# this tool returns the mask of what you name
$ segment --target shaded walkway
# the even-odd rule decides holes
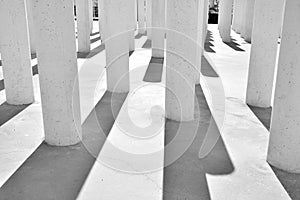
[[[93,117],[94,113],[90,114],[82,126],[83,132],[83,142],[74,146],[66,147],[54,147],[43,143],[38,148],[4,185],[0,189],[0,199],[29,200],[63,199],[70,200],[76,199],[77,196],[86,177],[95,161],[95,159],[90,152],[86,150],[85,146],[93,147],[93,154],[99,153],[106,138],[122,105],[122,104],[126,97],[126,94],[114,94],[112,99],[112,93],[106,92],[95,108],[95,112],[98,119],[97,123]],[[95,128],[98,122],[101,124],[103,132],[94,131],[99,129]]]
[[[148,82],[161,82],[162,78],[163,66],[164,62],[164,58],[156,58],[152,57],[149,63],[147,70],[143,79],[143,81]]]
[[[166,125],[165,146],[174,138],[175,134],[182,134],[178,132],[179,126],[182,126],[183,135],[190,135],[194,131],[191,127],[198,126],[196,135],[191,145],[178,160],[169,166],[166,167],[164,171],[164,200],[184,199],[195,200],[211,200],[210,193],[206,177],[206,173],[222,175],[231,173],[234,169],[226,148],[221,137],[220,136],[218,141],[208,156],[203,159],[199,159],[198,154],[209,125],[212,116],[210,112],[202,90],[200,85],[196,85],[196,97],[199,107],[195,106],[195,110],[197,110],[198,116],[196,121],[182,123],[169,120],[166,121]],[[179,146],[186,141],[186,137],[179,141]],[[165,159],[168,159],[169,154],[165,154]],[[217,127],[215,130],[218,131]]]

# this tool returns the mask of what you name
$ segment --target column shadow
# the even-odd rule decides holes
[[[137,33],[139,34],[135,35],[135,39],[139,39],[143,37],[143,36],[147,36],[145,32],[145,34]]]
[[[0,91],[4,90],[5,88],[4,84],[4,80],[2,80],[4,79],[0,80]]]
[[[204,45],[204,49],[206,52],[215,53],[216,53],[215,50],[212,49],[212,47],[214,47],[213,41],[214,43],[213,36],[212,32],[208,30],[207,33]]]
[[[203,55],[201,58],[201,72],[204,76],[211,77],[219,77],[219,76],[213,68],[209,63],[205,57]]]
[[[132,51],[129,51],[129,57],[133,54],[134,50],[130,50]]]
[[[271,118],[272,111],[272,107],[264,108],[248,105],[248,106],[255,115],[265,127],[268,130],[270,130]]]
[[[91,39],[90,42],[91,44],[96,42],[100,40],[101,38],[101,36],[98,36],[98,37]]]
[[[235,39],[231,38],[231,42],[224,42],[225,44],[234,50],[237,51],[245,52],[245,50],[239,47],[241,46],[241,45],[237,43]]]
[[[99,30],[98,32],[91,33],[90,36],[94,36],[95,35],[100,34]]]
[[[127,95],[128,94],[114,94],[112,99],[112,93],[106,92],[99,102],[97,104],[93,113],[88,116],[82,126],[83,137],[83,141],[76,145],[65,147],[60,147],[50,146],[43,142],[37,149],[10,178],[0,189],[0,195],[1,199],[27,200],[38,199],[49,200],[55,199],[74,200],[78,195],[84,182],[90,171],[95,161],[94,155],[99,153],[114,123],[116,117]],[[101,129],[100,131],[97,127],[99,122]],[[96,113],[96,117],[92,116]]]
[[[93,57],[104,50],[105,49],[105,45],[106,44],[102,43],[100,45],[93,49],[88,53],[77,52],[77,58],[83,58],[81,59],[87,58],[91,58]]]
[[[143,45],[142,48],[149,49],[152,47],[152,41],[148,39],[147,39]]]
[[[14,117],[20,113],[27,108],[27,107],[32,104],[20,105],[11,105],[6,102],[5,102],[0,105],[0,114],[1,112],[0,119],[0,127]]]
[[[176,147],[177,148],[181,148],[187,140],[187,138],[194,134],[191,127],[198,127],[196,130],[196,135],[192,143],[184,152],[182,156],[170,165],[165,167],[164,172],[164,186],[163,199],[166,200],[182,199],[197,200],[210,200],[211,198],[206,177],[206,174],[223,175],[229,174],[234,171],[234,167],[217,127],[213,130],[217,131],[213,134],[218,134],[219,138],[212,150],[205,158],[199,159],[199,153],[201,145],[202,145],[209,126],[210,121],[212,116],[209,109],[200,85],[196,85],[196,100],[200,107],[195,106],[198,114],[198,119],[192,122],[186,122],[182,123],[170,120],[166,120],[165,146],[167,146],[178,133],[183,137],[178,139]],[[165,150],[165,160],[170,159],[170,156],[173,156],[173,152]],[[182,133],[179,132],[181,129]],[[177,149],[172,150],[177,151]]]
[[[291,199],[295,200],[299,200],[300,198],[300,174],[295,174],[286,172],[277,168],[273,166],[271,166],[272,169],[275,174],[287,192],[291,198]]]
[[[296,200],[300,199],[300,174],[297,174],[286,172],[271,165],[270,166],[280,182],[283,186],[291,198],[291,199]],[[266,129],[270,131],[271,116],[272,112],[272,107],[266,108],[262,108],[248,105],[248,106],[260,121],[265,127]]]
[[[163,67],[164,59],[165,58],[159,58],[151,57],[151,59],[150,61],[147,69],[143,79],[144,82],[153,82],[158,83],[156,82],[161,82],[162,78]]]

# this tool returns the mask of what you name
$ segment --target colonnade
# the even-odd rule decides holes
[[[0,23],[1,27],[0,32],[1,37],[0,41],[6,97],[8,103],[17,105],[33,103],[34,99],[30,60],[30,53],[37,53],[44,125],[45,131],[45,140],[48,144],[63,146],[75,144],[81,141],[81,129],[74,124],[80,124],[80,113],[79,90],[77,79],[78,71],[76,52],[75,23],[73,9],[74,4],[73,0],[53,0],[49,1],[39,0],[32,1],[18,0],[1,0],[0,5]],[[219,15],[219,29],[221,37],[224,42],[231,42],[231,28],[241,35],[246,41],[251,42],[251,54],[249,62],[249,70],[246,103],[261,107],[273,106],[268,161],[275,166],[291,172],[300,172],[300,161],[299,152],[300,137],[298,133],[300,126],[300,104],[298,104],[300,83],[298,78],[300,62],[299,58],[300,46],[300,2],[296,0],[267,0],[263,1],[247,0],[220,0]],[[207,12],[210,1],[204,0],[99,0],[98,4],[100,17],[99,24],[101,39],[105,43],[107,68],[107,90],[113,92],[126,92],[130,90],[129,56],[128,51],[134,50],[134,32],[137,26],[139,34],[146,34],[152,41],[152,57],[163,57],[166,51],[166,117],[179,121],[188,121],[194,119],[194,106],[195,84],[199,83],[199,76],[201,65],[201,61],[207,26]],[[91,2],[87,0],[76,0],[77,14],[78,51],[88,53],[90,49],[90,35],[92,27],[91,18]],[[278,73],[276,71],[279,35],[283,29],[279,52]],[[272,102],[273,90],[275,90],[274,105]],[[165,48],[165,34],[167,39]]]
[[[273,107],[271,119],[270,140],[267,159],[270,164],[287,171],[296,173],[300,173],[300,137],[299,133],[300,127],[300,106],[299,102],[300,96],[300,81],[297,77],[300,73],[300,20],[300,2],[297,0],[280,0],[276,1],[268,0],[260,1],[256,0],[234,0],[233,7],[233,16],[232,29],[241,35],[246,41],[251,42],[251,49],[249,63],[248,82],[246,94],[246,103],[253,106],[262,107]],[[224,42],[228,42],[231,24],[222,17],[231,17],[231,12],[232,2],[229,0],[220,0],[219,31]]]

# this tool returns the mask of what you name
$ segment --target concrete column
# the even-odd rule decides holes
[[[245,17],[244,23],[245,21],[244,28],[244,37],[245,41],[250,42],[251,42],[252,32],[253,24],[254,10],[255,0],[247,0],[246,2]]]
[[[195,84],[197,72],[197,58],[199,54],[197,50],[198,22],[199,0],[167,0],[167,52],[166,59],[167,63],[166,76],[166,114],[167,118],[178,121],[188,121],[194,119],[194,112]]]
[[[200,11],[198,13],[199,17],[198,26],[198,40],[197,38],[198,44],[198,54],[199,56],[197,57],[198,59],[197,63],[198,67],[198,71],[197,75],[196,84],[199,84],[200,82],[201,63],[201,58],[203,54],[204,50],[204,46],[207,33],[208,14],[208,10],[209,6],[208,4],[208,0],[199,0],[199,7]]]
[[[90,26],[90,5],[89,0],[76,0],[77,25],[78,45],[78,51],[81,52],[86,53],[90,52],[90,31],[91,33]]]
[[[197,55],[198,53],[197,59],[197,63],[196,68],[197,66],[196,80],[195,84],[200,84],[200,80],[201,64],[202,66],[201,59],[204,51],[204,47],[206,36],[207,31],[208,15],[208,10],[209,6],[208,4],[208,0],[199,0],[198,24],[198,28],[197,45]]]
[[[137,22],[138,17],[138,13],[137,9],[138,11],[137,4],[137,0],[134,0],[134,20],[135,24],[134,27],[136,31],[137,27]]]
[[[200,5],[199,20],[199,24],[198,29],[199,27],[199,33],[198,40],[200,45],[201,51],[201,57],[203,54],[204,46],[206,38],[207,33],[208,19],[208,11],[209,7],[208,4],[208,0],[200,0]],[[201,59],[200,60],[201,62]]]
[[[235,25],[234,24],[234,29],[236,32],[237,33],[241,33],[242,25],[242,10],[243,6],[242,2],[245,0],[235,0],[235,6],[234,6],[236,10],[235,12],[234,10],[233,22]]]
[[[104,21],[105,27],[107,34],[108,39],[105,43],[106,51],[106,59],[107,67],[106,65],[107,79],[107,89],[111,92],[124,93],[129,91],[129,56],[128,52],[129,48],[128,36],[128,32],[126,32],[128,25],[129,14],[128,9],[128,2],[123,0],[113,0],[115,1],[108,0],[104,0],[104,7],[106,15],[105,14]]]
[[[233,0],[233,14],[232,25],[232,29],[236,32],[237,32],[238,20],[238,7],[237,5],[239,0]]]
[[[26,0],[26,4],[27,18],[28,22],[29,36],[30,46],[31,54],[37,53],[36,52],[36,47],[34,28],[34,18],[32,10],[32,0]]]
[[[247,1],[249,0],[242,0],[241,5],[242,6],[241,11],[241,27],[240,34],[242,38],[245,38],[246,30],[246,19],[247,5]]]
[[[141,34],[145,34],[146,30],[145,17],[145,0],[138,0],[138,32]]]
[[[165,28],[165,0],[152,0],[152,24],[153,28],[152,33],[152,57],[159,57],[163,58],[164,56],[164,48]]]
[[[93,0],[88,0],[89,4],[89,15],[90,29],[90,33],[94,32],[93,31]]]
[[[147,15],[146,19],[147,31],[147,37],[150,41],[152,38],[152,0],[146,0],[146,11]]]
[[[288,0],[286,3],[283,29],[278,66],[278,70],[272,118],[269,147],[268,156],[268,161],[271,165],[289,172],[296,173],[300,173],[300,136],[299,132],[300,128],[300,106],[299,102],[300,96],[300,81],[299,77],[300,71],[300,12],[300,0]]]
[[[105,14],[105,10],[103,9],[104,7],[104,0],[98,0],[98,8],[99,22],[98,20],[99,24],[99,29],[101,37],[102,44],[105,41],[106,37],[106,31],[104,27],[105,27],[105,19],[104,21]]]
[[[220,0],[219,5],[219,13],[218,26],[221,37],[224,42],[230,42],[231,40],[230,31],[231,33],[231,26],[232,8],[232,0]]]
[[[128,2],[128,12],[129,17],[128,22],[128,26],[129,42],[129,51],[134,51],[135,49],[135,30],[136,26],[135,11],[135,1],[137,0],[127,0]]]
[[[74,124],[81,124],[80,113],[79,88],[77,79],[78,71],[76,53],[75,26],[74,27],[73,0],[50,0],[52,1],[39,0],[33,1],[34,7],[35,21],[37,40],[37,54],[39,69],[39,77],[41,93],[43,117],[45,133],[45,141],[51,145],[64,146],[76,144],[81,140],[81,127]]]
[[[2,0],[0,3],[0,34],[1,38],[0,42],[1,50],[1,57],[2,63],[6,97],[7,103],[15,105],[19,105],[32,103],[34,99],[32,76],[31,67],[31,59],[30,55],[29,38],[27,20],[24,0]]]
[[[274,71],[276,62],[278,42],[278,31],[282,21],[281,19],[282,15],[281,11],[282,11],[283,0],[279,0],[275,1],[271,0],[265,0],[263,1],[256,1],[255,5],[254,14],[253,28],[252,35],[250,60],[249,65],[248,84],[247,89],[246,102],[251,105],[261,107],[267,107],[271,106],[272,91],[273,85],[274,75]]]

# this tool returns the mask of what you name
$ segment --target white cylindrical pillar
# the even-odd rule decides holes
[[[129,15],[128,24],[128,30],[129,44],[129,51],[134,51],[135,49],[135,30],[136,26],[135,11],[135,1],[137,0],[127,0],[128,2],[128,17]]]
[[[106,51],[106,59],[107,67],[106,65],[107,79],[107,89],[111,92],[124,93],[129,91],[129,56],[128,52],[129,48],[128,35],[128,31],[127,33],[129,14],[128,9],[128,2],[123,0],[113,0],[115,1],[108,0],[104,0],[104,8],[106,14],[104,20],[105,28],[107,32],[107,39],[105,43]]]
[[[300,128],[300,106],[299,102],[300,96],[300,81],[299,77],[300,71],[300,12],[300,4],[299,0],[288,0],[286,3],[283,28],[282,36],[279,59],[277,79],[275,91],[274,106],[273,108],[268,155],[268,162],[272,165],[283,170],[294,173],[300,173],[300,136],[299,132]]]
[[[274,74],[275,67],[277,54],[278,40],[278,31],[281,24],[282,10],[283,0],[279,0],[275,1],[271,0],[266,0],[262,1],[256,1],[255,5],[254,14],[253,28],[252,35],[250,60],[249,64],[248,83],[247,89],[246,102],[251,105],[261,107],[267,107],[271,106],[272,90],[273,86]]]
[[[236,11],[234,12],[233,23],[236,24],[234,29],[236,32],[237,33],[241,33],[242,25],[242,14],[243,6],[242,2],[245,0],[235,0],[235,6],[233,7],[236,7]]]
[[[166,76],[166,117],[173,120],[180,121],[188,121],[194,119],[194,109],[195,87],[195,83],[197,72],[197,58],[199,54],[197,50],[198,24],[199,0],[167,0],[167,52],[166,59],[167,63]]]
[[[78,46],[78,52],[86,53],[90,52],[90,31],[91,33],[90,26],[91,26],[90,21],[90,0],[76,0],[76,4],[77,24]]]
[[[152,57],[159,57],[163,58],[164,56],[164,49],[165,29],[165,0],[152,0],[152,27],[153,25],[152,34]]]
[[[199,0],[199,9],[198,16],[199,14],[198,20],[199,18],[198,25],[198,36],[197,41],[198,45],[197,50],[198,51],[197,64],[198,70],[196,80],[196,84],[199,84],[200,82],[201,63],[201,59],[204,51],[204,46],[207,33],[208,14],[208,10],[209,6],[208,4],[208,0]]]
[[[134,28],[136,31],[137,27],[138,15],[137,0],[134,0],[134,21],[135,25],[134,23]]]
[[[241,10],[241,27],[240,34],[242,38],[245,38],[246,30],[246,22],[247,18],[246,20],[247,6],[247,1],[249,0],[241,0],[241,7],[242,5]]]
[[[39,76],[42,104],[43,117],[46,143],[51,145],[62,146],[72,145],[78,143],[81,139],[81,126],[75,126],[81,124],[80,113],[79,88],[77,79],[78,73],[76,50],[75,30],[73,10],[73,0],[67,0],[63,1],[59,0],[44,1],[46,0],[33,0],[35,19],[35,23],[37,39],[37,56],[39,68]]]
[[[93,10],[94,12],[93,4],[94,6],[93,0],[88,0],[89,4],[89,15],[90,29],[90,35],[93,31]]]
[[[199,2],[200,8],[199,6],[200,12],[198,12],[199,16],[199,27],[198,25],[199,31],[198,40],[201,50],[201,56],[203,55],[204,46],[206,38],[207,33],[208,19],[208,11],[209,7],[208,4],[208,0],[200,0],[200,4]],[[200,59],[201,62],[201,57]]]
[[[221,37],[224,42],[230,42],[231,40],[230,31],[231,33],[231,26],[232,8],[232,0],[220,0],[219,5],[219,13],[218,26],[220,34]]]
[[[104,27],[105,27],[105,21],[104,19],[105,15],[104,4],[104,0],[98,0],[98,14],[99,20],[98,18],[99,26],[99,30],[101,37],[102,44],[106,39],[106,31]]]
[[[145,34],[146,30],[145,15],[145,0],[138,0],[138,32],[141,34]]]
[[[238,20],[238,7],[237,5],[239,0],[233,0],[233,14],[232,25],[232,29],[236,32],[237,32]]]
[[[253,24],[254,10],[255,0],[247,0],[246,5],[245,15],[244,36],[245,41],[250,42],[251,42],[252,32]]]
[[[147,37],[150,41],[152,38],[152,0],[146,0],[146,12],[147,14],[146,19],[147,33]]]
[[[26,10],[28,23],[29,35],[30,46],[31,54],[35,54],[36,52],[36,45],[34,31],[34,17],[32,11],[32,0],[26,0]]]
[[[1,28],[0,31],[1,41],[0,39],[2,67],[4,79],[5,91],[7,103],[11,104],[16,105],[28,104],[34,102],[34,98],[32,77],[31,62],[29,42],[29,38],[25,4],[24,0],[2,0],[0,3],[0,24]]]

